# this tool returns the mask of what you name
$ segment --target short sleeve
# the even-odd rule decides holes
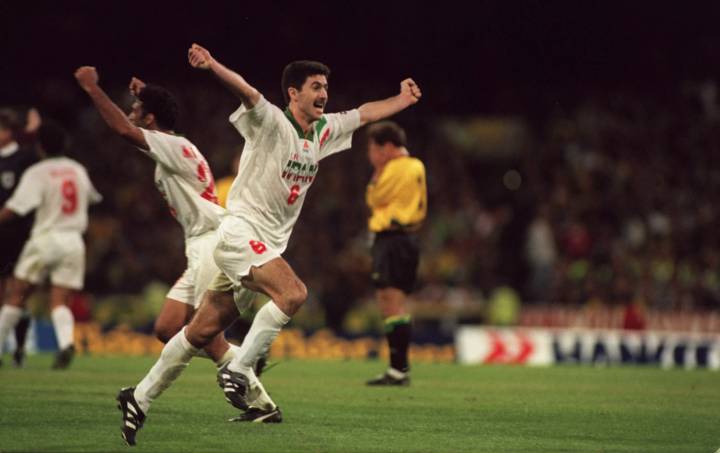
[[[178,172],[184,168],[183,163],[183,156],[191,157],[195,154],[195,150],[192,144],[188,143],[184,144],[178,142],[178,140],[172,140],[173,136],[157,131],[148,130],[140,128],[143,134],[149,149],[147,150],[140,148],[139,149],[151,157],[152,159],[173,171]]]
[[[83,172],[83,173],[87,183],[88,191],[88,200],[90,204],[95,204],[100,203],[103,199],[102,195],[99,193],[93,184],[86,171]]]
[[[319,131],[320,153],[320,160],[333,154],[350,148],[352,143],[352,138],[354,131],[360,127],[360,113],[358,109],[338,113],[328,114],[323,117],[325,121]]]
[[[256,105],[249,109],[242,105],[234,112],[229,116],[229,122],[235,127],[245,140],[252,143],[259,141],[264,131],[268,130],[272,127],[273,119],[273,106],[262,96]]]
[[[20,182],[10,198],[6,203],[5,207],[22,216],[37,208],[42,201],[42,194],[43,182],[37,172],[29,168],[22,176]]]

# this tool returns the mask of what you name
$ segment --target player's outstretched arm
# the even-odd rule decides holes
[[[244,106],[249,109],[255,106],[261,97],[261,94],[242,77],[237,73],[229,69],[213,58],[208,50],[197,44],[193,44],[188,51],[188,59],[189,63],[192,67],[211,71],[234,95],[238,97]]]
[[[95,105],[98,111],[109,127],[127,141],[136,146],[147,150],[150,149],[141,130],[130,122],[125,114],[107,95],[99,85],[99,77],[95,67],[84,66],[77,69],[75,73],[75,77],[79,85],[89,96]]]
[[[418,102],[422,94],[420,88],[412,79],[408,78],[401,82],[399,94],[390,98],[384,100],[365,103],[359,107],[361,123],[361,126],[371,122],[377,121],[391,116]]]

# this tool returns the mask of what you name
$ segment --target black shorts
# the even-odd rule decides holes
[[[371,276],[374,286],[380,289],[390,287],[397,288],[409,294],[415,288],[419,258],[419,245],[416,235],[397,231],[387,231],[376,234],[372,247],[372,258],[373,262]]]

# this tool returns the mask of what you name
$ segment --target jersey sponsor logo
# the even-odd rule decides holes
[[[256,254],[260,254],[264,253],[267,249],[266,245],[260,241],[250,240],[249,243],[252,249]]]
[[[9,189],[13,187],[14,187],[16,179],[14,173],[10,171],[5,171],[7,172],[3,172],[0,176],[0,184],[1,182],[3,188],[5,189]]]
[[[309,164],[290,159],[283,170],[282,175],[282,179],[289,181],[294,182],[313,183],[314,177],[318,170],[318,164]]]

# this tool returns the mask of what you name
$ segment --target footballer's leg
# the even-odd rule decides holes
[[[282,421],[280,410],[267,393],[254,371],[258,367],[257,363],[249,373],[243,374],[230,371],[226,362],[218,369],[218,383],[226,396],[226,400],[236,407],[247,412],[229,421],[244,421],[270,423],[278,423]],[[232,289],[233,299],[238,312],[243,312],[252,304],[256,296],[255,292],[242,287],[236,287]],[[223,273],[215,278],[213,286],[223,288],[232,288],[232,284]],[[239,356],[240,347],[232,345],[229,354],[233,358]]]
[[[407,295],[399,288],[388,287],[376,290],[376,295],[384,321],[384,328],[390,352],[390,366],[385,373],[367,381],[367,385],[375,386],[390,385],[397,385],[404,386],[410,383],[409,375],[408,352],[411,333],[411,319],[406,306]]]
[[[383,316],[386,336],[390,352],[390,366],[385,373],[366,382],[370,385],[410,385],[409,375],[408,352],[411,335],[411,319],[407,302],[409,294],[415,286],[419,261],[419,250],[417,242],[413,236],[404,235],[377,236],[372,249],[373,261],[373,272],[372,277],[376,290],[376,295],[380,310]]]
[[[252,267],[248,276],[242,279],[243,286],[253,291],[262,292],[272,299],[264,305],[255,316],[251,327],[240,348],[239,355],[231,363],[229,369],[233,371],[250,372],[258,359],[266,352],[283,327],[304,303],[307,297],[307,289],[286,261],[282,258],[278,257],[260,266]]]
[[[31,322],[31,315],[29,311],[25,309],[19,321],[16,325],[14,330],[16,342],[16,349],[13,355],[14,366],[19,368],[23,366],[24,364],[26,354],[25,349],[25,343]]]
[[[204,295],[207,283],[198,282],[198,275],[197,266],[191,268],[190,266],[176,282],[167,294],[164,304],[154,326],[155,335],[161,342],[166,343],[191,321]],[[232,355],[229,344],[222,338],[214,340],[199,352],[198,356],[212,359],[217,365],[221,365],[229,361]],[[204,267],[213,268],[217,274],[217,269],[212,262],[203,262]],[[200,283],[201,289],[196,283]]]
[[[153,400],[158,397],[177,379],[200,349],[216,341],[223,331],[237,316],[231,293],[227,294],[207,291],[203,302],[190,323],[168,341],[164,347],[159,358],[147,374],[136,387],[123,388],[117,397],[118,407],[123,415],[123,423],[121,427],[121,435],[128,445],[134,445],[137,432],[143,425],[147,413]]]
[[[197,355],[202,348],[222,341],[222,331],[238,316],[230,294],[225,294],[207,290],[206,299],[188,325],[170,339],[163,349],[160,357],[148,374],[138,385],[134,396],[143,411],[147,412],[152,401],[160,395],[182,372],[193,356]]]
[[[162,343],[166,343],[182,329],[192,318],[195,311],[193,306],[185,302],[168,297],[166,298],[162,308],[154,324],[154,332],[156,336]]]
[[[227,399],[234,406],[242,410],[248,410],[255,395],[252,390],[257,388],[264,394],[264,389],[255,375],[254,368],[259,358],[265,354],[283,326],[289,322],[290,318],[303,304],[307,296],[307,291],[304,285],[284,259],[277,257],[260,266],[252,266],[248,276],[242,279],[242,285],[247,289],[264,293],[271,298],[256,314],[250,329],[234,358],[229,364],[221,369],[218,375],[218,381],[225,393]],[[269,401],[265,410],[273,410],[274,403]]]
[[[194,307],[188,303],[173,299],[166,298],[165,302],[161,311],[154,325],[154,331],[157,337],[161,342],[166,343],[181,330],[184,326],[188,324],[193,317],[196,311]],[[229,361],[232,356],[229,344],[222,335],[210,342],[206,347],[199,351],[198,356],[212,359],[217,365],[221,365]]]
[[[57,340],[59,349],[52,367],[54,369],[64,369],[68,367],[74,357],[75,352],[74,341],[74,317],[67,305],[70,296],[73,290],[64,287],[52,285],[50,293],[51,317]]]
[[[151,403],[156,398],[178,378],[182,371],[186,368],[193,356],[199,351],[189,343],[185,337],[185,327],[164,346],[160,356],[148,373],[136,387],[123,388],[117,396],[118,406],[124,418],[121,427],[121,434],[127,445],[135,445],[135,438],[138,430],[142,427]]]
[[[9,282],[9,295],[8,299],[0,309],[0,357],[2,356],[4,344],[9,332],[13,330],[22,317],[28,298],[36,286],[28,281],[12,277]]]
[[[25,349],[24,347],[31,320],[31,316],[29,311],[25,309],[22,314],[14,329],[16,344],[16,349],[13,355],[13,362],[16,367],[23,367],[25,356]],[[0,305],[9,298],[9,290],[8,288],[11,277],[7,277],[3,276],[5,271],[2,264],[0,264]],[[0,263],[7,260],[0,259]],[[7,266],[10,266],[9,261]]]

